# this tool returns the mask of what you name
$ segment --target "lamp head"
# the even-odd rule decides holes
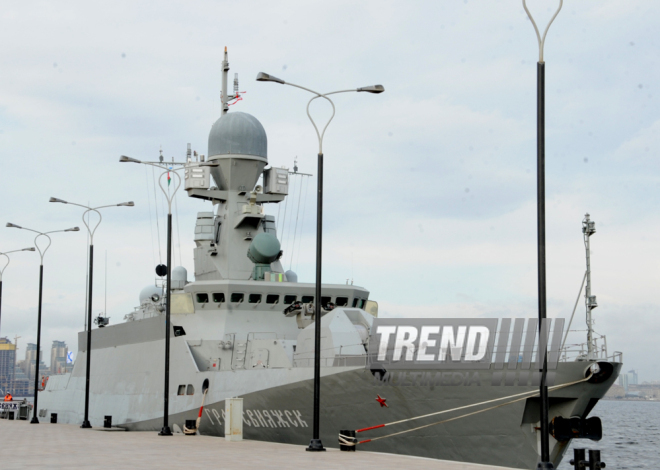
[[[21,229],[22,227],[12,223],[8,223],[7,222],[6,227],[15,228]]]
[[[128,162],[141,163],[141,161],[127,156],[122,155],[119,161],[122,162]]]
[[[49,202],[55,202],[67,204],[67,201],[65,201],[61,199],[53,197],[52,196],[49,200]]]
[[[80,230],[79,227],[74,227],[72,228],[70,228],[63,231],[67,232],[76,232]]]
[[[278,83],[283,84],[285,84],[285,81],[283,80],[263,72],[259,72],[256,78],[257,81],[269,81]]]
[[[363,87],[357,89],[358,92],[367,92],[376,94],[381,93],[385,91],[383,86],[381,85],[375,85],[371,86]]]
[[[118,204],[116,205],[118,206],[127,206],[132,207],[134,206],[134,202],[132,201],[127,202]]]
[[[33,247],[29,247],[31,248],[25,248],[20,251],[30,251],[34,252],[35,250],[35,248]]]

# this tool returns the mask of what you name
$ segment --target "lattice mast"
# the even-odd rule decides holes
[[[591,294],[591,276],[590,253],[590,236],[596,233],[595,222],[590,220],[590,215],[587,213],[582,223],[582,228],[585,246],[586,256],[586,278],[585,301],[586,313],[587,335],[587,355],[588,359],[594,359],[597,354],[596,348],[594,343],[592,310],[598,306],[596,296]]]

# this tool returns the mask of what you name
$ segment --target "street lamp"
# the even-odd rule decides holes
[[[534,28],[537,37],[539,49],[539,59],[537,65],[537,252],[538,274],[538,312],[539,346],[546,344],[543,331],[545,327],[547,302],[546,293],[545,206],[545,75],[544,44],[548,30],[563,6],[563,0],[560,0],[558,8],[548,23],[542,36],[526,4],[526,0],[522,0],[523,6]],[[550,469],[555,468],[550,460],[549,439],[549,407],[548,392],[546,380],[547,370],[547,347],[542,352],[540,348],[537,354],[543,354],[543,361],[537,361],[541,364],[540,397],[541,406],[540,421],[540,434],[541,460],[538,464],[537,469]]]
[[[31,424],[38,424],[37,412],[38,396],[39,373],[40,351],[41,327],[42,298],[43,276],[43,262],[45,254],[52,242],[51,238],[49,234],[61,232],[76,232],[80,230],[79,227],[75,227],[63,230],[59,230],[47,232],[41,232],[31,229],[19,226],[8,222],[5,227],[15,228],[29,231],[38,234],[35,236],[34,243],[36,248],[40,254],[40,261],[39,290],[38,313],[37,345],[36,356],[34,400],[34,409],[33,416],[31,420]],[[42,249],[37,242],[40,237],[45,237],[47,240],[47,244]]]
[[[320,436],[319,427],[320,405],[320,370],[321,314],[322,248],[323,190],[323,153],[322,146],[324,134],[335,115],[335,107],[333,102],[327,95],[349,92],[367,92],[376,94],[384,92],[384,88],[381,84],[354,89],[341,90],[322,94],[305,87],[290,83],[268,74],[261,72],[257,76],[256,81],[268,81],[288,85],[308,91],[316,96],[310,99],[307,106],[307,114],[316,132],[319,143],[317,178],[317,219],[316,242],[316,254],[315,319],[315,342],[314,365],[314,399],[313,422],[313,437],[306,451],[325,451]],[[332,105],[332,114],[328,121],[320,132],[309,111],[311,103],[318,98],[324,98]]]
[[[135,204],[131,201],[123,203],[110,205],[101,206],[94,208],[79,204],[65,201],[57,198],[51,197],[49,202],[68,204],[87,209],[83,212],[82,219],[88,231],[90,237],[89,254],[89,274],[88,297],[88,305],[86,357],[86,374],[85,397],[85,404],[84,419],[81,428],[92,428],[88,418],[89,404],[90,374],[91,357],[92,305],[92,299],[93,257],[93,237],[96,230],[101,223],[102,217],[99,209],[110,207],[125,206],[131,207]],[[85,220],[85,216],[90,212],[95,212],[99,217],[98,222],[91,228],[88,221]]]
[[[171,436],[172,432],[168,424],[169,410],[169,376],[170,336],[170,295],[171,277],[172,211],[172,201],[181,184],[181,176],[176,172],[184,169],[186,163],[181,163],[171,162],[166,165],[161,162],[151,162],[143,161],[122,155],[119,160],[121,162],[128,162],[146,164],[163,170],[159,178],[159,185],[167,200],[168,204],[167,258],[166,277],[167,288],[166,303],[165,342],[165,368],[164,391],[164,403],[163,426],[158,435],[163,436]],[[162,177],[171,172],[177,177],[177,181],[171,195],[165,188],[162,183]],[[218,165],[214,163],[199,163],[198,166],[206,166],[213,167]],[[182,168],[175,169],[170,165],[182,165]]]
[[[10,259],[8,254],[23,251],[35,251],[35,247],[27,248],[5,252],[0,252],[0,256],[4,256],[6,259],[6,263],[0,270],[0,332],[1,330],[1,317],[2,295],[2,285],[3,280],[2,278],[4,271],[10,263]]]

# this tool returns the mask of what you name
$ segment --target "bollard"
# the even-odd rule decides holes
[[[356,449],[357,438],[356,437],[356,430],[339,430],[339,442],[341,451],[350,451],[354,452]],[[345,442],[352,443],[353,445],[343,443]]]
[[[197,420],[194,419],[190,420],[185,420],[184,430],[184,435],[196,435],[197,431],[196,426],[196,421]]]
[[[110,415],[105,415],[104,418],[104,422],[103,427],[106,428],[112,428],[112,416]]]
[[[57,422],[57,413],[51,413],[50,422],[52,424],[56,424]]]
[[[607,466],[604,462],[601,462],[600,450],[589,450],[589,461],[588,465],[590,470],[598,470]]]
[[[585,448],[574,448],[574,457],[569,463],[573,466],[575,470],[580,470],[585,469],[588,462],[585,459]]]

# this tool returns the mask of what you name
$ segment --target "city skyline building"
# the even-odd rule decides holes
[[[50,371],[50,375],[57,375],[66,373],[67,369],[67,363],[68,347],[64,341],[53,341],[51,350]]]
[[[0,338],[0,387],[3,395],[8,392],[12,392],[13,390],[12,382],[14,382],[16,358],[16,345],[11,342],[8,338]]]

